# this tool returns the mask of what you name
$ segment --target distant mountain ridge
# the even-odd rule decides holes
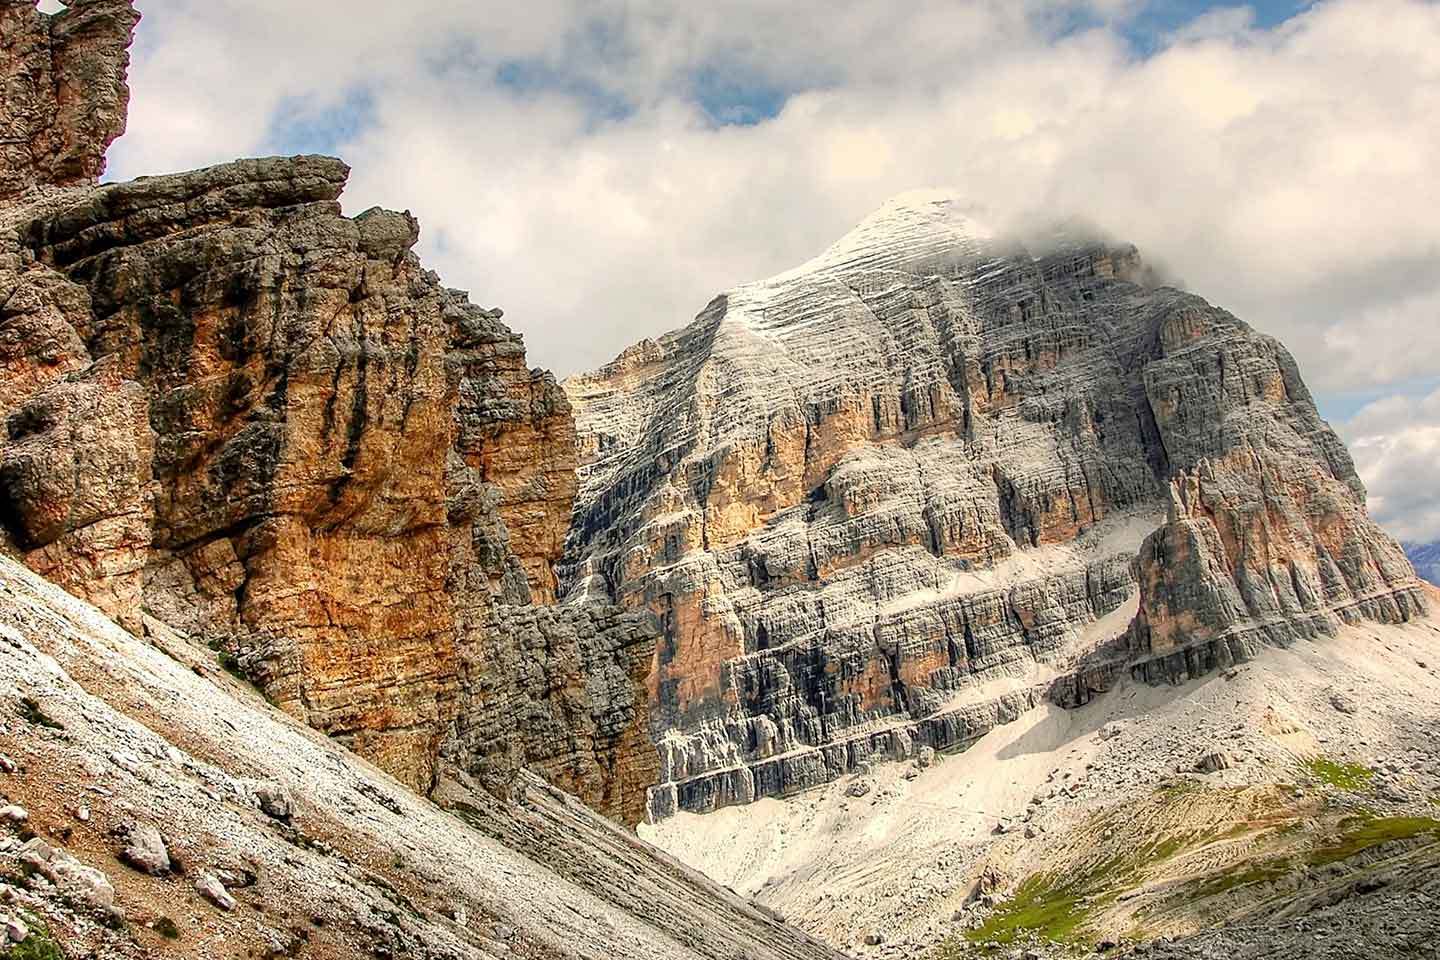
[[[1407,556],[1415,568],[1418,575],[1429,583],[1440,586],[1440,543],[1419,544],[1408,542],[1403,544]]]
[[[1400,546],[1366,516],[1363,489],[1345,446],[1320,417],[1293,359],[1281,344],[1195,295],[1159,285],[1135,248],[1066,230],[1024,244],[984,228],[959,196],[928,191],[897,196],[818,257],[791,271],[721,293],[685,329],[633,346],[604,368],[565,381],[578,428],[580,489],[560,575],[561,595],[649,608],[664,626],[649,689],[652,728],[661,748],[661,785],[651,793],[650,816],[706,811],[828,783],[880,756],[902,758],[919,749],[958,750],[1045,701],[1083,705],[1126,671],[1152,683],[1182,681],[1253,657],[1260,647],[1328,634],[1343,620],[1406,621],[1424,611],[1424,593]]]

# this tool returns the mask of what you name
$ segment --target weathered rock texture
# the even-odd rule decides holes
[[[530,759],[609,813],[637,819],[656,766],[638,696],[653,641],[644,620],[610,610],[537,613],[531,605],[555,601],[555,573],[575,492],[574,426],[568,401],[548,372],[527,369],[522,339],[425,269],[411,251],[419,230],[411,215],[375,209],[345,218],[337,201],[349,171],[338,159],[299,157],[240,161],[204,170],[119,184],[48,190],[0,209],[0,409],[8,433],[0,444],[0,498],[14,554],[134,631],[143,612],[224,650],[277,704],[345,743],[419,790],[433,786],[441,754],[499,788]],[[41,36],[72,36],[86,23],[133,23],[116,4],[93,3],[52,18],[23,11]],[[67,69],[114,78],[125,60],[96,38]],[[76,178],[54,167],[10,168],[8,174],[64,183]]]
[[[649,607],[664,624],[650,685],[664,781],[652,799],[652,815],[778,795],[838,776],[876,752],[905,757],[917,744],[958,749],[1042,699],[1082,704],[1128,666],[1147,679],[1175,679],[1244,657],[1257,642],[1285,643],[1357,616],[1401,621],[1421,607],[1414,574],[1396,545],[1366,518],[1363,491],[1343,446],[1320,419],[1285,349],[1195,296],[1157,285],[1135,251],[1061,231],[1037,251],[991,239],[945,196],[919,193],[894,200],[818,259],[792,272],[718,296],[688,328],[630,349],[602,370],[566,382],[579,424],[582,482],[564,575],[571,594]]]
[[[128,89],[125,82],[130,39],[139,17],[130,0],[74,0],[62,16],[47,16],[38,12],[33,0],[0,0],[0,200],[38,185],[91,183],[104,171],[106,149],[125,129]]]
[[[144,640],[121,630],[81,602],[0,556],[0,711],[6,726],[0,795],[28,811],[23,843],[18,828],[0,819],[0,898],[7,912],[42,921],[69,957],[143,958],[302,957],[320,960],[391,957],[409,960],[604,960],[641,957],[656,960],[843,960],[766,910],[705,879],[526,771],[524,803],[502,802],[443,777],[438,807],[271,706],[216,667],[212,652],[157,625]],[[219,911],[195,885],[207,877],[220,882],[234,909]],[[157,933],[161,917],[176,925],[178,939]]]

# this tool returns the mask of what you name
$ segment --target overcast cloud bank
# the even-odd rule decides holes
[[[1440,5],[1412,0],[1332,0],[1262,29],[1248,7],[1214,7],[1162,35],[1136,36],[1156,5],[1125,1],[877,4],[828,0],[712,4],[547,0],[524,4],[140,0],[147,21],[136,50],[131,130],[112,150],[112,173],[122,178],[268,152],[335,151],[356,168],[344,202],[351,213],[375,204],[414,210],[421,220],[426,261],[527,335],[532,361],[564,373],[601,364],[634,340],[682,325],[719,290],[808,260],[892,194],[927,185],[959,190],[992,225],[1077,215],[1133,242],[1189,287],[1287,343],[1322,402],[1358,391],[1381,397],[1345,425],[1380,518],[1405,539],[1440,539],[1440,501],[1425,493],[1440,445],[1440,400],[1402,394],[1400,385],[1440,375]],[[1337,398],[1326,407],[1337,417],[1351,414]]]

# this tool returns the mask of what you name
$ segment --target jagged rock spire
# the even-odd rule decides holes
[[[104,172],[106,150],[125,130],[128,101],[129,45],[140,15],[129,0],[74,0],[61,13],[39,13],[33,0],[0,0],[0,169],[0,198],[13,197],[35,186],[64,186],[94,182]]]

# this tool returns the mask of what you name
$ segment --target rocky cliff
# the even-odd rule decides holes
[[[29,4],[5,4],[4,75],[43,83],[49,98],[5,99],[10,123],[39,145],[5,153],[4,183],[19,194],[0,208],[0,408],[0,500],[11,554],[139,633],[144,613],[212,646],[278,704],[423,792],[434,786],[441,758],[503,793],[521,765],[531,764],[616,816],[636,820],[656,767],[639,700],[654,637],[643,619],[608,610],[546,611],[575,491],[575,431],[569,403],[549,373],[527,368],[522,339],[422,266],[412,251],[419,229],[411,215],[375,209],[347,218],[338,202],[349,168],[320,156],[245,160],[192,172],[95,187],[104,146],[123,127],[125,46],[136,18],[129,4],[94,0],[49,18]]]
[[[663,958],[667,960],[840,960],[839,955],[785,925],[776,915],[699,876],[526,771],[516,780],[524,799],[505,803],[445,776],[436,794],[449,809],[443,810],[271,705],[216,665],[213,652],[151,620],[147,637],[137,637],[5,557],[0,557],[0,896],[0,954],[9,957],[203,958],[232,957],[437,960]]]
[[[1259,643],[1287,643],[1359,617],[1404,621],[1424,604],[1412,570],[1397,545],[1366,518],[1363,491],[1344,447],[1319,417],[1288,352],[1201,298],[1159,285],[1134,250],[1063,230],[1027,246],[989,234],[945,194],[909,194],[888,204],[819,258],[791,272],[721,294],[686,329],[633,347],[600,371],[566,381],[581,437],[581,486],[563,579],[570,594],[650,608],[664,625],[649,686],[663,776],[650,813],[707,809],[826,782],[878,755],[903,757],[923,748],[959,749],[1040,701],[1082,704],[1126,669],[1153,681],[1178,679],[1247,657]]]

